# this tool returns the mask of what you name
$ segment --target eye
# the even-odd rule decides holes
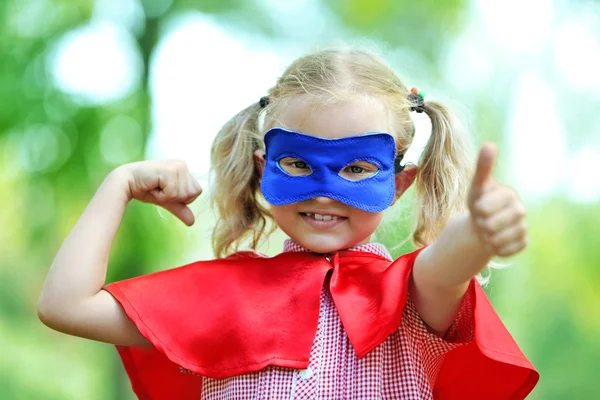
[[[347,166],[340,171],[339,175],[343,178],[352,181],[359,181],[370,177],[375,175],[379,170],[377,166],[369,162],[363,161],[359,161]]]
[[[296,158],[289,157],[285,157],[279,161],[279,165],[284,172],[291,176],[307,176],[311,174],[312,170],[307,163],[300,159]]]
[[[308,166],[305,162],[301,161],[296,161],[291,164],[296,168],[300,169],[304,169],[308,168]]]

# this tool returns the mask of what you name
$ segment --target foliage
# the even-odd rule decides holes
[[[56,252],[104,177],[116,166],[106,154],[126,145],[126,161],[143,160],[152,126],[148,79],[153,52],[160,42],[163,23],[172,16],[194,10],[237,25],[238,29],[274,39],[272,21],[264,16],[258,1],[142,0],[143,13],[142,29],[132,32],[142,64],[138,85],[125,97],[107,104],[89,104],[58,89],[47,67],[56,43],[68,32],[89,22],[96,4],[91,0],[0,1],[0,182],[4,195],[0,200],[0,391],[6,399],[133,399],[116,352],[109,346],[61,335],[44,328],[36,318],[35,309],[42,282]],[[599,261],[600,216],[597,204],[586,206],[573,204],[562,198],[528,204],[532,246],[503,271],[494,271],[488,291],[497,310],[521,346],[541,372],[542,379],[532,398],[555,399],[600,399],[600,389],[595,381],[597,361],[600,357],[600,276]],[[436,58],[458,33],[468,5],[463,1],[326,0],[323,4],[334,14],[351,39],[356,34],[383,41],[391,49],[405,49],[418,57],[430,82],[442,81]],[[133,203],[127,210],[111,256],[109,281],[121,279],[170,267],[188,261],[182,255],[198,238],[206,241],[199,246],[209,247],[205,235],[190,236],[173,218],[162,219],[153,207]],[[487,98],[477,98],[477,104],[487,115],[480,125],[493,124],[491,137],[498,139],[505,114]],[[400,242],[408,234],[407,221],[391,221],[378,237],[390,246]],[[121,131],[138,129],[140,140],[121,140],[106,148],[101,139],[108,126]],[[274,253],[282,236],[277,235],[266,252]],[[394,253],[409,251],[408,244]]]

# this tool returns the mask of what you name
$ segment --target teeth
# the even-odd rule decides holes
[[[312,217],[317,220],[322,221],[328,221],[338,219],[338,217],[337,216],[327,215],[322,215],[314,213],[305,213],[307,216]]]

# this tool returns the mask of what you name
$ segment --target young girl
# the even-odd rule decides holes
[[[216,178],[215,201],[220,217],[214,230],[213,245],[217,258],[104,286],[109,252],[126,205],[132,199],[160,205],[191,226],[195,219],[188,206],[202,191],[181,161],[144,161],[121,166],[108,175],[55,258],[40,298],[38,315],[46,325],[61,332],[115,344],[139,399],[524,399],[538,381],[538,374],[518,348],[492,308],[475,277],[495,255],[507,257],[525,248],[526,232],[523,207],[514,191],[491,178],[496,149],[490,143],[482,148],[474,173],[468,167],[465,141],[453,127],[449,112],[438,103],[426,102],[416,89],[409,91],[389,66],[367,51],[330,50],[304,56],[293,63],[266,96],[231,119],[218,134],[212,148],[213,171]],[[415,182],[418,198],[417,224],[412,237],[420,248],[393,261],[384,246],[369,242],[385,211]],[[414,129],[409,112],[425,112],[432,120],[432,133],[418,166],[402,164],[403,155],[411,144]],[[282,253],[270,258],[251,251],[237,251],[239,244],[249,241],[252,250],[266,235],[271,220],[289,236]]]

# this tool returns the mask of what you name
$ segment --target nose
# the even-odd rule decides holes
[[[320,204],[331,204],[337,201],[333,199],[328,197],[323,196],[319,196],[314,198],[315,201]]]

